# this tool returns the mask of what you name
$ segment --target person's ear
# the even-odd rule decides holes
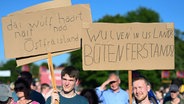
[[[76,81],[76,85],[77,87],[80,83],[79,79],[77,79]]]
[[[151,86],[149,85],[147,85],[147,91],[149,92],[151,90]]]
[[[118,81],[119,85],[121,82],[121,80],[119,78]]]

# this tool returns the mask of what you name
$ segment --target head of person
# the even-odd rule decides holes
[[[119,86],[121,82],[121,81],[118,75],[114,73],[112,73],[110,74],[108,79],[112,81],[108,84],[110,84],[110,87],[114,92],[119,91]]]
[[[174,84],[171,84],[169,90],[172,100],[173,99],[177,98],[179,94],[179,89],[178,85]]]
[[[62,90],[66,93],[71,93],[69,92],[74,91],[75,86],[78,84],[79,78],[79,70],[72,66],[68,66],[64,68],[61,72],[61,76],[62,86]]]
[[[0,104],[10,104],[10,103],[12,99],[12,94],[11,90],[9,86],[5,84],[0,84]]]
[[[15,83],[15,87],[14,90],[16,93],[19,99],[23,97],[26,97],[24,98],[29,99],[30,92],[31,90],[30,86],[27,81],[26,82],[23,78],[19,78],[15,81],[14,85]]]
[[[144,101],[149,100],[148,97],[148,93],[150,90],[150,86],[148,81],[145,77],[141,76],[140,76],[133,78],[133,91],[134,97],[135,97],[137,102],[139,103]]]
[[[95,90],[93,89],[83,89],[80,94],[81,95],[87,98],[87,99],[89,103],[90,104],[98,104],[99,102],[99,100]]]

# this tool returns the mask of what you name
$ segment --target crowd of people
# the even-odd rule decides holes
[[[35,87],[36,86],[33,82],[32,74],[30,72],[26,71],[22,71],[19,76],[15,82],[9,85],[3,84],[5,83],[0,83],[0,104],[56,104],[56,102],[59,102],[59,104],[129,104],[130,100],[128,91],[125,90],[120,87],[121,81],[120,77],[115,73],[111,73],[107,79],[107,80],[102,83],[99,87],[93,88],[85,88],[80,91],[77,91],[76,89],[78,85],[79,81],[79,72],[76,68],[71,66],[66,66],[61,72],[61,82],[62,80],[61,89],[53,90],[50,85],[46,83],[43,83]],[[184,85],[182,81],[177,79],[173,79],[170,85],[166,88],[160,87],[160,89],[153,91],[150,83],[145,76],[140,75],[135,77],[134,76],[132,83],[132,104],[184,104]]]

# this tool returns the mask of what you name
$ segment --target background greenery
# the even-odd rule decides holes
[[[161,76],[161,70],[154,70],[148,71],[142,70],[138,70],[138,72],[147,77],[150,82],[151,82],[153,90],[154,89],[158,89],[160,86],[165,85],[163,86],[170,84],[168,83],[163,83],[163,80],[169,81],[174,78],[176,78],[176,74],[175,74],[177,70],[183,70],[184,68],[184,42],[182,38],[184,34],[184,33],[177,29],[175,29],[175,70],[171,71],[171,77],[167,79],[162,79]],[[106,15],[98,20],[99,21],[93,21],[95,22],[122,23],[141,22],[145,23],[158,22],[162,22],[158,13],[150,9],[144,8],[145,7],[141,7],[134,11],[131,11],[124,15],[118,14],[113,16],[109,15]],[[96,87],[100,85],[107,79],[108,75],[108,74],[113,71],[83,71],[82,68],[82,53],[81,49],[70,53],[71,54],[68,63],[65,63],[65,65],[72,65],[81,70],[80,78],[81,80],[81,85],[84,87],[92,88]],[[7,70],[7,69],[11,70],[11,77],[0,77],[0,80],[5,83],[8,83],[16,80],[17,77],[19,72],[21,71],[21,67],[16,67],[16,63],[14,59],[10,60],[5,63],[1,63],[0,68],[0,70]],[[116,70],[115,72],[120,75],[121,80],[122,82],[121,86],[124,90],[128,88],[128,71],[124,70]],[[33,63],[29,64],[29,65],[31,69],[31,73],[33,74],[35,78],[39,78],[39,66],[38,66]],[[47,63],[43,63],[43,65],[47,65]],[[183,80],[184,80],[184,79],[180,79]]]

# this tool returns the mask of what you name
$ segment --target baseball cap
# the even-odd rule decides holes
[[[3,101],[7,101],[9,97],[12,97],[12,93],[9,86],[4,84],[0,84],[0,101],[5,102]]]
[[[175,84],[171,84],[169,91],[171,92],[175,92],[179,91],[179,89],[177,85]]]

